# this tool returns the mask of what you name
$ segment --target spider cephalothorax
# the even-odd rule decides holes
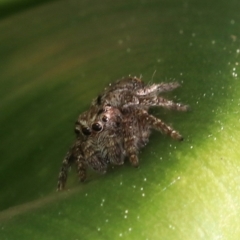
[[[159,96],[159,93],[173,90],[179,86],[177,82],[145,85],[141,79],[128,77],[117,81],[114,85],[110,84],[92,103],[89,110],[80,115],[75,126],[75,130],[77,137],[75,142],[64,159],[59,175],[58,186],[58,190],[63,189],[66,183],[68,170],[72,163],[76,163],[80,180],[84,181],[86,177],[86,170],[88,166],[101,173],[105,173],[107,168],[108,164],[119,165],[124,163],[124,159],[127,157],[133,166],[138,166],[138,150],[147,144],[152,129],[154,129],[171,136],[173,138],[179,140],[183,139],[181,135],[161,120],[148,113],[148,109],[153,106],[160,106],[168,109],[172,109],[180,111],[186,111],[188,106],[173,102]]]

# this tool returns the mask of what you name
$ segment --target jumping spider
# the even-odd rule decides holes
[[[89,110],[80,115],[75,125],[75,131],[77,136],[75,142],[68,152],[63,161],[61,169],[59,174],[57,190],[62,190],[67,180],[68,169],[75,162],[77,166],[77,170],[80,181],[86,180],[86,170],[88,166],[101,173],[105,173],[109,164],[116,165],[124,164],[124,160],[127,156],[133,166],[137,167],[139,163],[138,157],[139,149],[145,146],[148,142],[151,130],[154,129],[166,134],[179,141],[183,140],[182,136],[176,131],[161,120],[148,113],[149,108],[153,106],[160,106],[168,109],[172,109],[180,111],[188,111],[188,106],[173,102],[159,96],[159,93],[170,91],[180,86],[177,82],[146,85],[141,79],[134,77],[128,77],[117,81],[116,83],[107,87],[102,94],[93,100]]]

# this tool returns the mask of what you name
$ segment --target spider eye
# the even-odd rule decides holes
[[[82,127],[82,133],[87,136],[88,135],[92,134],[91,133],[91,132],[90,128],[86,127]]]
[[[94,123],[93,125],[92,123],[92,129],[95,131],[101,131],[102,129],[102,125],[98,123]]]
[[[104,122],[106,122],[110,119],[108,117],[104,115],[102,118],[103,123]]]

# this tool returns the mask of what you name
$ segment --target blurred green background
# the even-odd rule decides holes
[[[0,1],[0,8],[0,151],[1,155],[0,176],[0,239],[152,239],[239,239],[240,192],[239,108],[240,104],[239,65],[240,44],[239,37],[240,27],[239,0],[222,1],[191,0],[187,1],[173,0],[156,0],[148,1],[140,0],[116,1],[76,0],[60,1]],[[185,141],[180,143],[158,133],[153,132],[149,144],[141,152],[139,169],[132,168],[128,162],[123,166],[109,169],[108,173],[102,176],[89,171],[87,182],[79,185],[74,167],[70,173],[66,192],[55,193],[58,172],[63,158],[74,139],[74,123],[80,113],[87,109],[92,99],[97,96],[107,84],[129,74],[141,76],[145,82],[179,81],[182,87],[166,95],[167,98],[190,105],[193,111],[186,113],[172,112],[161,109],[153,109],[153,113],[178,130],[185,137]]]
[[[0,19],[7,17],[8,17],[22,11],[24,11],[30,8],[36,7],[36,6],[44,4],[44,3],[56,1],[56,0],[18,0],[0,0]]]

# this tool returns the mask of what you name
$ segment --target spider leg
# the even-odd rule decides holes
[[[124,159],[125,153],[123,146],[123,133],[122,129],[121,124],[119,121],[118,124],[113,124],[112,126],[108,126],[109,130],[108,128],[104,133],[101,134],[97,141],[98,148],[101,154],[102,159],[104,159],[108,162],[115,165],[121,165],[124,163]]]
[[[86,166],[87,168],[85,161],[85,160],[81,154],[77,159],[76,161],[77,167],[77,171],[79,179],[82,182],[84,182],[86,178]]]
[[[139,163],[138,156],[138,148],[136,142],[136,136],[134,135],[133,126],[132,127],[130,121],[126,121],[124,125],[123,125],[125,129],[124,130],[124,143],[126,154],[129,158],[130,163],[135,167],[138,167]],[[132,121],[132,125],[134,124]]]
[[[101,154],[99,150],[96,151],[97,147],[95,146],[95,142],[91,141],[87,141],[83,147],[84,156],[86,160],[86,164],[92,168],[94,170],[101,173],[105,173],[107,168],[107,161],[103,161],[105,160],[101,157]]]
[[[94,170],[100,173],[104,174],[106,172],[107,168],[107,162],[103,160],[100,156],[97,155],[99,154],[95,154],[90,156],[87,158],[87,164]]]
[[[124,139],[126,148],[127,155],[129,156],[129,160],[132,165],[132,166],[137,167],[138,167],[139,163],[138,156],[137,157],[138,153],[138,150],[136,146],[135,145],[135,140],[133,135],[132,137],[130,137],[126,139]]]
[[[171,127],[166,124],[160,119],[157,118],[152,115],[147,113],[148,112],[144,111],[140,113],[139,112],[139,117],[143,118],[144,120],[142,121],[146,121],[151,127],[152,128],[156,130],[161,131],[163,133],[168,135],[174,139],[181,141],[183,140],[183,137],[175,130]]]
[[[104,159],[108,159],[108,160],[111,164],[118,165],[122,165],[124,162],[124,152],[123,148],[119,142],[118,144],[118,139],[116,139],[112,141],[108,144],[108,147],[103,150],[102,154],[104,157]]]
[[[60,171],[59,174],[58,178],[57,191],[60,191],[64,189],[67,180],[68,172],[68,171],[72,163],[73,163],[75,159],[73,154],[74,148],[76,146],[73,146],[67,153],[62,163],[62,166]]]
[[[150,115],[149,121],[150,120],[151,122],[154,129],[155,127],[155,129],[160,131],[168,135],[174,139],[181,141],[183,140],[183,137],[175,130],[171,127],[166,124],[160,119],[153,117],[155,116]]]
[[[180,84],[176,82],[171,82],[173,83],[165,83],[155,84],[149,85],[137,90],[135,93],[140,96],[144,96],[152,94],[156,94],[164,92],[171,91],[179,87],[180,85]]]
[[[138,98],[137,96],[127,95],[124,100],[123,108],[125,109],[130,107],[133,106],[139,106],[143,107],[144,106],[148,107],[155,106],[159,106],[163,107],[167,109],[181,111],[188,111],[190,106],[179,103],[175,103],[172,101],[165,99],[166,98],[156,96],[152,97]]]
[[[172,101],[165,99],[166,98],[155,96],[157,97],[151,97],[140,99],[139,100],[139,105],[144,106],[159,106],[163,107],[167,109],[181,111],[188,111],[190,106],[179,103],[176,103]]]

